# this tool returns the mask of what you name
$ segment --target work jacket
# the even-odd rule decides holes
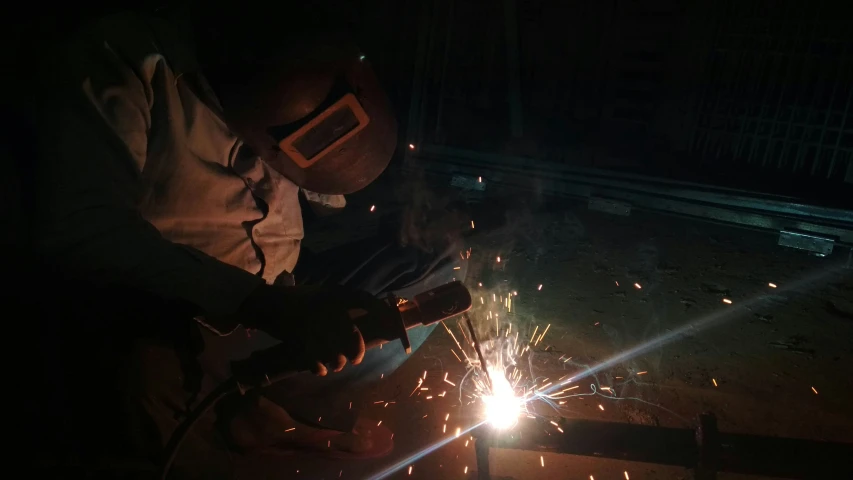
[[[197,307],[200,316],[228,318],[257,285],[273,282],[296,265],[303,233],[297,186],[254,155],[226,126],[216,97],[199,70],[198,62],[184,35],[163,20],[124,13],[101,20],[73,37],[49,64],[50,70],[37,118],[39,138],[36,244],[48,259],[77,274],[100,281],[145,290],[167,300],[182,300]],[[226,332],[237,325],[219,325],[215,327]],[[343,198],[330,201],[340,207]]]

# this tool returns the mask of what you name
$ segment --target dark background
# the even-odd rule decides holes
[[[686,2],[667,0],[545,1],[374,0],[355,2],[239,2],[222,9],[195,8],[246,42],[260,47],[278,41],[298,41],[298,29],[324,23],[348,30],[358,39],[389,91],[400,118],[401,144],[414,134],[420,141],[491,152],[517,154],[575,165],[619,169],[761,190],[819,197],[829,190],[836,196],[853,183],[853,120],[850,115],[853,92],[853,31],[848,24],[853,15],[850,2],[794,0],[698,0]],[[6,99],[19,104],[25,100],[32,59],[50,43],[93,16],[129,9],[176,17],[184,16],[185,4],[154,2],[114,2],[53,9],[5,18],[7,42],[18,54],[9,78],[21,85]],[[423,117],[417,125],[408,124],[414,68],[419,59],[424,63]],[[517,30],[518,90],[511,89],[508,38]],[[519,130],[511,131],[510,103],[516,98],[520,106]]]
[[[820,196],[820,190],[853,183],[853,126],[850,115],[853,92],[852,31],[848,24],[853,15],[850,2],[766,1],[569,1],[461,2],[438,0],[432,8],[433,44],[427,48],[427,88],[430,97],[420,140],[486,151],[527,156],[579,166],[610,168],[780,193]],[[521,136],[512,136],[507,115],[514,97],[507,87],[512,70],[505,21],[517,25],[518,69]]]

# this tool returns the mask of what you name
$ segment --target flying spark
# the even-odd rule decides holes
[[[771,288],[777,288],[777,285],[776,284],[771,282],[772,283],[768,283],[768,286]]]
[[[818,392],[814,386],[812,386],[811,389],[817,396]]]
[[[370,208],[370,212],[374,212],[375,210],[375,205],[372,205]]]
[[[712,378],[713,385],[716,387],[718,386],[718,384],[716,380],[717,379]]]

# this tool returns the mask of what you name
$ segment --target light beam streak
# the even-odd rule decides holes
[[[429,454],[455,440],[458,436],[452,435],[447,437],[443,438],[432,444],[393,464],[367,478],[370,480],[380,480],[386,478],[400,470],[414,463]],[[458,435],[464,435],[487,422],[484,420],[461,431]]]
[[[684,325],[615,355],[604,361],[572,376],[564,383],[572,383],[584,377],[592,375],[672,342],[680,337],[689,333],[694,334],[699,331],[718,325],[724,321],[732,319],[740,314],[748,314],[752,308],[774,296],[785,292],[798,291],[809,287],[844,267],[840,265],[810,274],[803,278],[784,287],[775,289],[772,295],[762,294],[742,302],[735,306],[728,307],[706,315]],[[525,401],[529,402],[538,397],[544,396],[559,388],[561,384],[557,384],[546,390],[541,391]]]

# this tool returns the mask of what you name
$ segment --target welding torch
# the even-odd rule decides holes
[[[378,311],[366,312],[352,320],[364,339],[366,349],[370,349],[395,340],[400,340],[407,354],[412,352],[407,330],[430,325],[466,312],[472,307],[471,297],[466,287],[458,280],[418,294],[410,300],[404,301],[392,295],[385,299],[384,304],[388,307]],[[182,442],[198,420],[223,397],[234,392],[244,394],[248,391],[265,387],[309,370],[293,367],[290,345],[281,343],[267,349],[255,352],[245,359],[231,362],[232,376],[207,395],[198,405],[189,412],[185,420],[173,433],[166,446],[160,472],[160,480],[165,480]]]

